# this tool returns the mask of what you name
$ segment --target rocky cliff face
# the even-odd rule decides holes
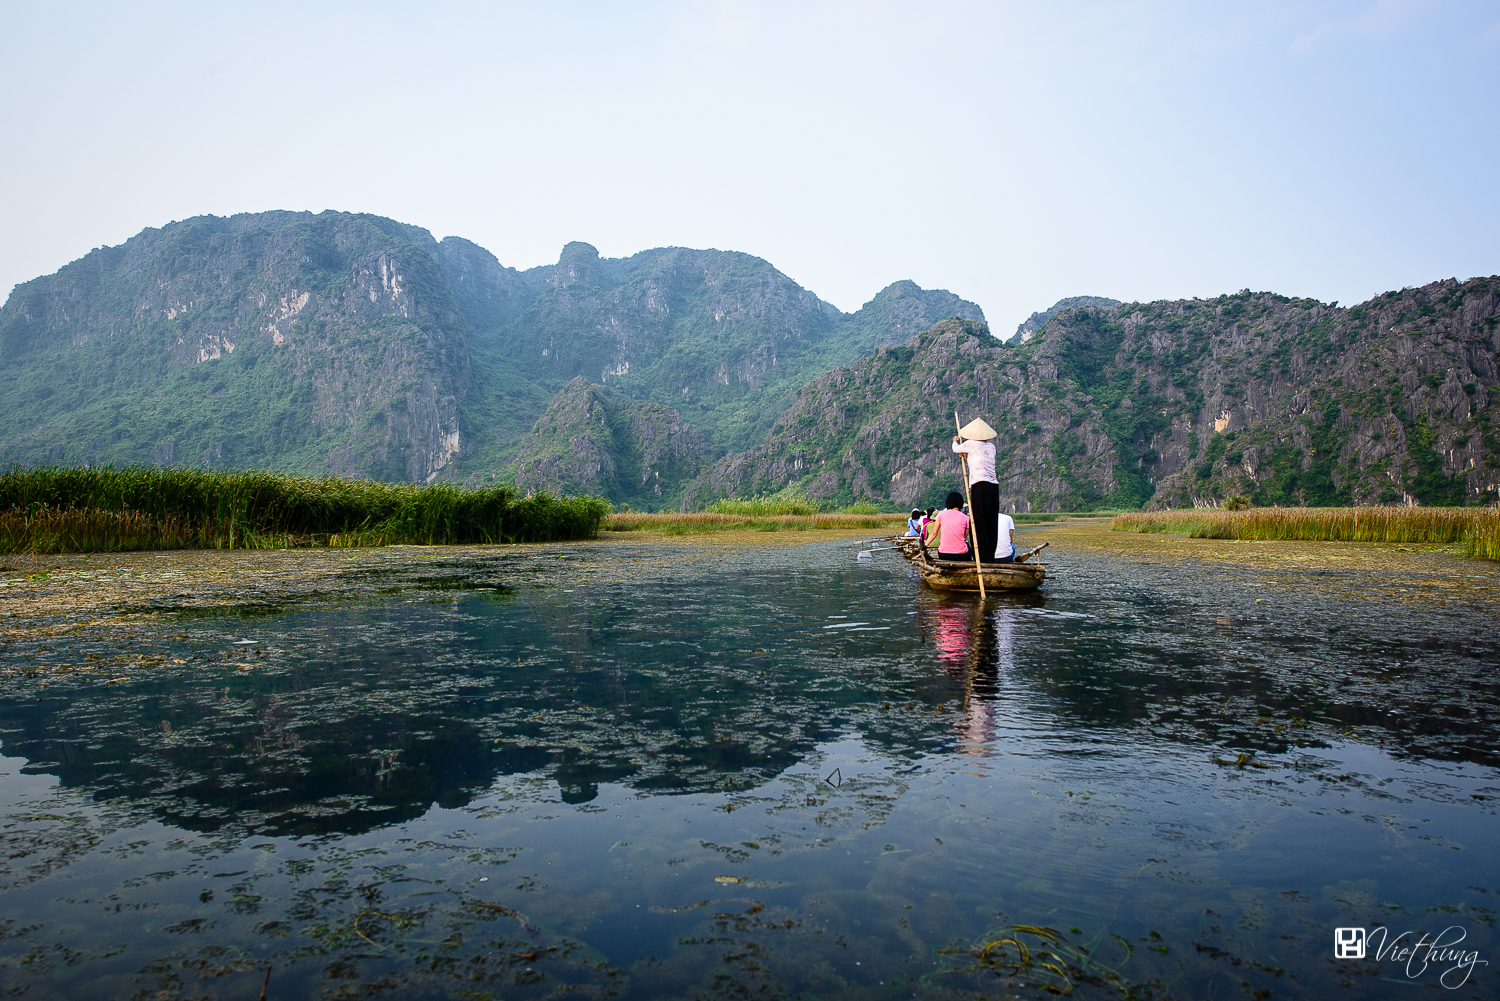
[[[457,408],[467,389],[470,366],[462,316],[433,255],[436,244],[426,232],[372,217],[333,213],[270,213],[224,219],[206,217],[139,234],[120,247],[97,250],[55,274],[18,286],[0,312],[0,457],[13,461],[183,461],[228,466],[269,465],[418,481],[433,479],[452,463],[462,445]]]
[[[1500,442],[1491,423],[1491,403],[1499,388],[1500,279],[1488,278],[1393,292],[1351,309],[1249,291],[1216,299],[1065,309],[1025,344],[1001,345],[978,323],[944,320],[916,339],[811,381],[762,445],[714,463],[685,489],[684,506],[703,505],[716,497],[770,493],[796,483],[823,500],[887,499],[901,506],[934,503],[958,482],[957,462],[948,449],[956,408],[963,420],[982,415],[997,428],[1002,504],[1017,511],[1207,505],[1241,493],[1261,504],[1493,502],[1500,487]]]
[[[675,509],[683,487],[714,454],[705,434],[684,422],[674,409],[621,398],[600,386],[590,384],[580,376],[572,380],[552,401],[523,442],[517,463],[516,484],[528,492],[543,490],[562,494],[592,493],[641,510]]]

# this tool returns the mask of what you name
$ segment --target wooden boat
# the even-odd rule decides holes
[[[982,564],[978,572],[972,562],[939,560],[935,554],[919,552],[912,560],[928,586],[940,590],[979,591],[979,573],[983,573],[983,582],[987,591],[1026,591],[1038,589],[1045,580],[1046,570],[1042,564],[1024,562],[1051,543],[1044,544],[1018,556],[1015,562]]]

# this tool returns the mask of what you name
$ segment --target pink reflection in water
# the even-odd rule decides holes
[[[962,599],[951,599],[927,609],[923,624],[930,630],[938,662],[944,671],[961,681],[964,687],[963,717],[958,727],[958,752],[974,759],[984,759],[992,756],[997,727],[996,698],[1001,677],[1013,670],[1016,609],[1007,606]]]

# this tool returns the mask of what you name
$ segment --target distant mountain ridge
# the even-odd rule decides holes
[[[756,256],[668,247],[610,261],[582,242],[565,246],[557,264],[518,272],[470,241],[366,214],[267,212],[220,218],[207,215],[144,231],[118,247],[101,248],[51,274],[16,287],[0,312],[0,461],[194,464],[234,468],[263,467],[420,481],[493,479],[513,474],[528,437],[550,433],[537,425],[551,398],[578,376],[610,387],[610,399],[671,407],[697,427],[712,450],[748,447],[760,439],[805,380],[952,313],[982,318],[980,308],[951,294],[896,282],[855,314],[842,314]]]

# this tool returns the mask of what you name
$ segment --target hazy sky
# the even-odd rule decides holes
[[[1221,294],[1247,287],[1352,303],[1384,290],[1500,270],[1500,3],[1224,3],[542,3],[50,4],[4,0],[5,49],[0,61],[1,290],[170,219],[278,208],[368,211],[476,241],[513,267],[552,263],[567,240],[587,240],[612,257],[664,244],[741,250],[761,256],[839,308],[852,311],[891,281],[907,278],[978,301],[1000,334],[1064,295],[1091,294],[1142,300]]]

